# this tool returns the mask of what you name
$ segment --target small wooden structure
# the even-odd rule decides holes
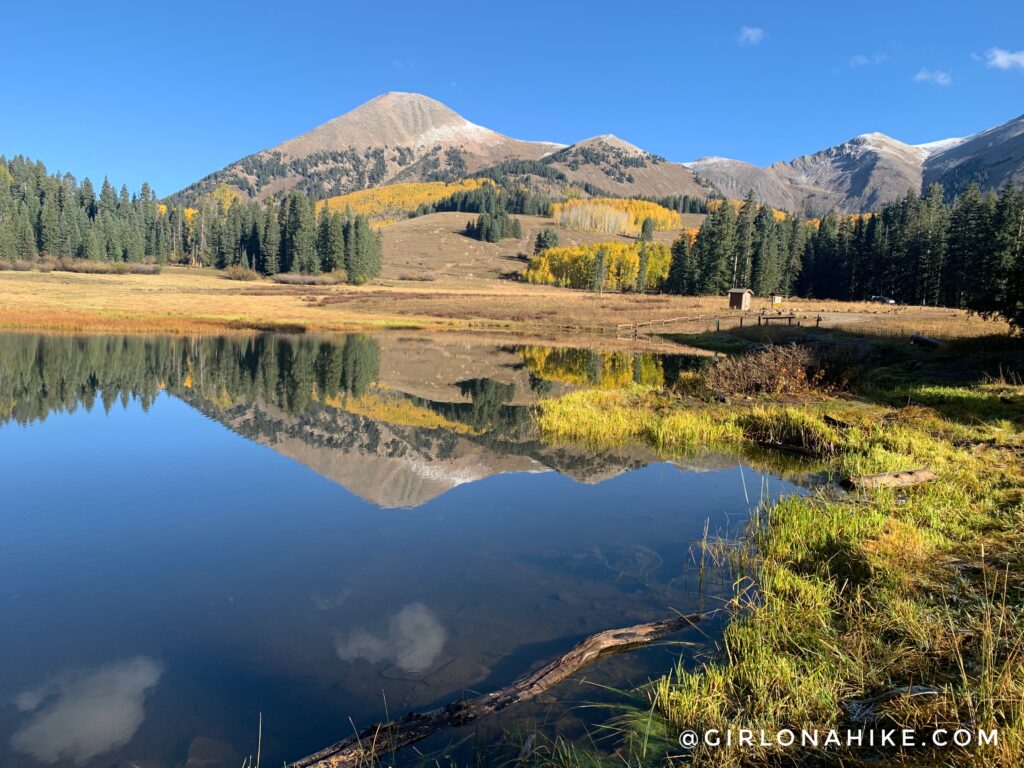
[[[778,292],[774,292],[770,294],[771,302],[771,307],[777,307],[781,306],[783,302],[784,294]]]
[[[728,291],[729,303],[729,308],[741,310],[745,311],[750,309],[751,299],[753,295],[753,290],[746,288],[733,288]]]

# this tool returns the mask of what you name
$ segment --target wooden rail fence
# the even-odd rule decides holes
[[[634,323],[617,324],[617,329],[620,334],[626,328],[635,338],[639,333],[641,328],[651,329],[655,326],[663,326],[678,323],[706,323],[714,321],[716,332],[721,330],[723,320],[739,320],[739,327],[743,328],[746,321],[751,320],[751,315],[747,313],[735,313],[731,314],[700,315],[676,317],[664,319],[656,319]],[[771,323],[785,321],[788,327],[792,327],[795,323],[797,327],[801,327],[803,319],[809,319],[795,314],[783,315],[758,314],[754,316],[757,326],[767,326]],[[820,327],[823,318],[820,314],[815,317],[815,327]]]

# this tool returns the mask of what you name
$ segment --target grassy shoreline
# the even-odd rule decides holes
[[[537,421],[547,438],[600,445],[641,440],[670,453],[710,448],[736,452],[767,442],[798,446],[816,455],[836,477],[928,467],[940,475],[937,482],[897,491],[880,490],[848,495],[826,492],[786,500],[759,513],[748,525],[743,558],[747,575],[737,583],[730,621],[718,655],[690,668],[681,662],[645,692],[651,708],[632,732],[630,751],[641,764],[655,764],[681,752],[673,737],[683,728],[698,730],[860,727],[866,714],[875,725],[892,724],[925,732],[940,727],[999,728],[999,745],[963,749],[890,751],[883,755],[888,764],[923,765],[966,764],[1012,766],[1024,764],[1024,480],[1024,441],[1020,432],[1024,387],[1004,382],[940,385],[914,381],[913,365],[894,378],[891,368],[857,398],[822,395],[797,403],[768,395],[725,404],[637,386],[611,391],[580,391],[541,403]],[[852,749],[703,748],[690,755],[700,765],[861,764],[879,760],[877,751]]]

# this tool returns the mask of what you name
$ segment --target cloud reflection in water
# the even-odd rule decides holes
[[[61,759],[69,759],[80,765],[96,756],[127,744],[144,721],[144,701],[147,691],[158,683],[163,671],[162,664],[148,657],[141,656],[102,666],[90,671],[62,673],[50,678],[37,687],[24,691],[16,697],[15,704],[20,712],[35,712],[34,716],[12,736],[11,743],[14,750],[27,754],[44,763],[54,763]]]
[[[422,603],[415,602],[405,606],[390,619],[386,635],[375,635],[364,630],[357,630],[344,639],[337,640],[336,647],[337,655],[344,661],[362,659],[370,663],[390,661],[406,672],[419,672],[429,669],[440,655],[447,638],[447,631],[436,616]]]

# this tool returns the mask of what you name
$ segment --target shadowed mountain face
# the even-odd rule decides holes
[[[242,436],[275,450],[380,507],[417,507],[458,486],[502,473],[555,471],[587,483],[601,481],[656,460],[651,452],[639,446],[610,451],[546,444],[536,430],[530,409],[540,398],[576,386],[619,386],[633,381],[660,386],[680,368],[702,364],[700,359],[547,347],[505,347],[396,336],[299,337],[268,335],[245,338],[156,338],[7,336],[0,345],[0,421],[33,422],[52,412],[94,407],[99,402],[107,410],[135,395],[146,408],[162,392],[179,399]],[[717,467],[715,459],[705,459],[698,466]]]
[[[388,92],[304,134],[237,161],[172,196],[173,200],[190,201],[224,183],[251,197],[262,198],[297,187],[319,198],[392,183],[455,179],[506,160],[545,161],[564,173],[570,182],[590,185],[612,193],[653,195],[686,194],[706,197],[708,190],[697,185],[690,170],[680,164],[669,163],[611,135],[598,136],[567,147],[559,143],[520,141],[473,123],[434,99],[419,94]]]
[[[694,172],[728,197],[742,198],[752,189],[757,199],[780,209],[816,216],[826,213],[858,213],[870,211],[912,192],[921,192],[932,183],[942,184],[948,197],[957,196],[970,182],[978,183],[983,189],[999,189],[1009,181],[1024,182],[1024,120],[1024,116],[964,139],[950,139],[918,145],[909,145],[880,133],[865,134],[828,149],[762,168],[740,161],[716,157],[704,158],[687,164]]]
[[[927,157],[924,170],[924,184],[941,183],[948,195],[955,195],[972,182],[977,183],[984,189],[999,189],[1007,183],[1024,184],[1024,115],[1004,124],[963,139],[952,140]]]

